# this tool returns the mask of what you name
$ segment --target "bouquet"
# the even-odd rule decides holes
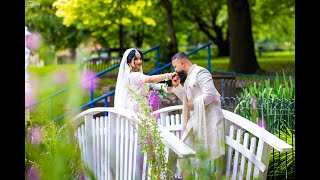
[[[160,99],[165,99],[167,97],[168,93],[167,87],[168,89],[168,84],[164,83],[158,83],[156,84],[151,84],[150,86],[152,90],[156,91]]]

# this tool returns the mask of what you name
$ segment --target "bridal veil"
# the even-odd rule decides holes
[[[128,91],[130,72],[130,68],[127,62],[127,58],[129,54],[132,50],[136,50],[133,48],[128,48],[124,53],[121,61],[120,64],[115,90],[114,105],[114,107],[121,108],[126,108],[128,103]],[[143,72],[142,67],[141,66],[140,71],[142,74]]]

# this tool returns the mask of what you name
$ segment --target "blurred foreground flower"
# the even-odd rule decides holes
[[[42,130],[42,126],[35,126],[31,128],[28,133],[28,139],[30,143],[34,145],[38,145],[41,142],[42,138],[42,133],[41,135],[42,131],[41,133]]]
[[[82,180],[86,180],[86,177],[84,172],[82,170],[79,174],[79,179]]]
[[[38,180],[40,179],[39,174],[39,172],[37,168],[33,165],[32,165],[28,168],[27,173],[27,179],[30,180]]]
[[[25,95],[25,107],[27,107],[35,103],[35,98],[33,93],[31,92],[26,92]]]
[[[150,90],[149,102],[149,106],[151,106],[153,111],[157,110],[162,107],[161,101],[159,95],[158,96],[158,91],[154,90],[152,90],[151,92]]]
[[[259,126],[265,129],[267,128],[267,125],[265,121],[263,120],[259,120],[257,123]]]
[[[94,71],[90,70],[86,70],[84,71],[83,71],[80,78],[81,84],[81,85],[86,91],[90,91],[91,87],[93,88],[91,89],[96,89],[98,86],[98,79],[99,81],[98,77],[95,77],[96,73]]]
[[[60,70],[55,72],[54,72],[53,76],[54,82],[56,85],[63,86],[65,85],[69,78],[69,75],[67,71],[64,71]]]
[[[33,51],[39,49],[42,39],[41,34],[37,32],[32,32],[27,36],[26,37],[26,47],[31,51]]]

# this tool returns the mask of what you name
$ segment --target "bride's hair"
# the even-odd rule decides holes
[[[143,59],[143,55],[141,51],[136,49],[132,49],[134,50],[131,50],[127,57],[127,63],[130,64],[133,57],[134,57],[135,60],[137,60],[140,53],[141,59],[142,61]],[[136,54],[137,51],[139,54]]]

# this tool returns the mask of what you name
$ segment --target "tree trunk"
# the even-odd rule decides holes
[[[166,11],[167,19],[169,30],[170,42],[169,40],[168,49],[169,50],[168,53],[167,62],[170,62],[171,58],[174,54],[178,52],[178,46],[176,37],[175,30],[173,22],[172,7],[172,5],[169,0],[161,0],[162,5],[165,7]]]
[[[123,53],[122,51],[124,47],[123,46],[123,25],[121,24],[119,24],[119,47],[120,45],[119,50],[120,48],[119,53],[119,57],[121,57]]]
[[[254,44],[252,36],[251,23],[250,11],[249,7],[248,0],[227,0],[228,10],[229,23],[230,39],[230,57],[229,70],[239,73],[243,73],[248,74],[254,73],[258,70],[261,70],[257,62],[254,48]]]
[[[230,46],[229,37],[229,33],[227,33],[227,37],[225,41],[223,38],[223,34],[222,29],[221,27],[219,31],[215,31],[217,35],[216,36],[215,40],[213,42],[217,45],[218,49],[218,55],[219,57],[226,56],[230,56]]]
[[[70,58],[72,62],[75,62],[76,60],[76,50],[77,46],[76,45],[72,47],[69,49],[70,54],[71,54]]]

